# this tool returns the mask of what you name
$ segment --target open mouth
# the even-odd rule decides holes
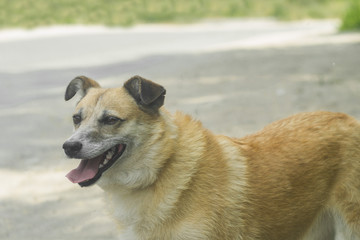
[[[82,160],[77,168],[69,172],[66,176],[70,181],[74,183],[78,183],[81,187],[88,186],[93,184],[101,177],[103,173],[113,165],[120,157],[123,153],[125,149],[126,145],[122,144],[118,144],[96,157],[91,159],[86,159]]]

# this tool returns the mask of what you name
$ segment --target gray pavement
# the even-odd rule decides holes
[[[75,101],[64,102],[63,96],[66,85],[76,75],[86,75],[97,80],[105,87],[119,86],[132,75],[138,74],[163,84],[167,88],[166,107],[172,111],[180,110],[190,114],[203,122],[205,126],[217,133],[239,137],[260,129],[267,123],[294,113],[304,111],[325,110],[346,112],[360,119],[360,33],[336,34],[337,21],[308,21],[288,23],[280,23],[270,20],[233,20],[225,21],[204,22],[192,25],[159,25],[139,26],[127,29],[95,27],[63,27],[39,29],[31,31],[0,31],[0,124],[2,131],[0,142],[0,222],[0,239],[116,239],[115,226],[107,216],[101,197],[101,190],[96,187],[81,189],[67,181],[64,175],[78,163],[64,157],[61,147],[62,143],[72,131],[71,114]]]

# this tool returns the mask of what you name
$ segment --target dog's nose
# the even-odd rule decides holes
[[[67,156],[68,155],[69,157],[73,157],[81,150],[82,146],[82,143],[78,141],[70,142],[72,141],[67,141],[63,144],[63,148]]]

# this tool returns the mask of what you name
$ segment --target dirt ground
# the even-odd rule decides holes
[[[320,41],[317,37],[286,45],[271,45],[258,48],[245,48],[219,49],[215,51],[196,53],[150,55],[139,59],[91,67],[81,67],[61,69],[49,69],[14,73],[0,72],[0,125],[2,130],[0,145],[0,239],[13,240],[34,239],[38,240],[93,239],[113,240],[117,236],[115,225],[107,215],[102,199],[102,191],[98,187],[84,188],[71,184],[64,176],[68,171],[76,166],[77,162],[66,158],[62,151],[62,143],[72,132],[71,114],[75,101],[64,102],[63,96],[67,83],[75,76],[84,74],[97,79],[103,86],[119,86],[132,75],[138,74],[158,82],[165,86],[167,93],[165,106],[171,111],[180,110],[190,114],[203,122],[205,126],[216,133],[239,137],[258,130],[270,122],[298,112],[320,110],[345,112],[360,119],[360,34],[347,33],[322,36],[330,41]]]

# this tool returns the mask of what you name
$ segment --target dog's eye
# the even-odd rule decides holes
[[[119,122],[119,121],[123,121],[123,120],[117,117],[113,116],[106,116],[100,121],[104,124],[108,125],[112,125]]]
[[[77,115],[73,115],[72,119],[73,117],[73,122],[75,125],[80,123],[81,121],[82,120],[80,115],[76,114]]]

